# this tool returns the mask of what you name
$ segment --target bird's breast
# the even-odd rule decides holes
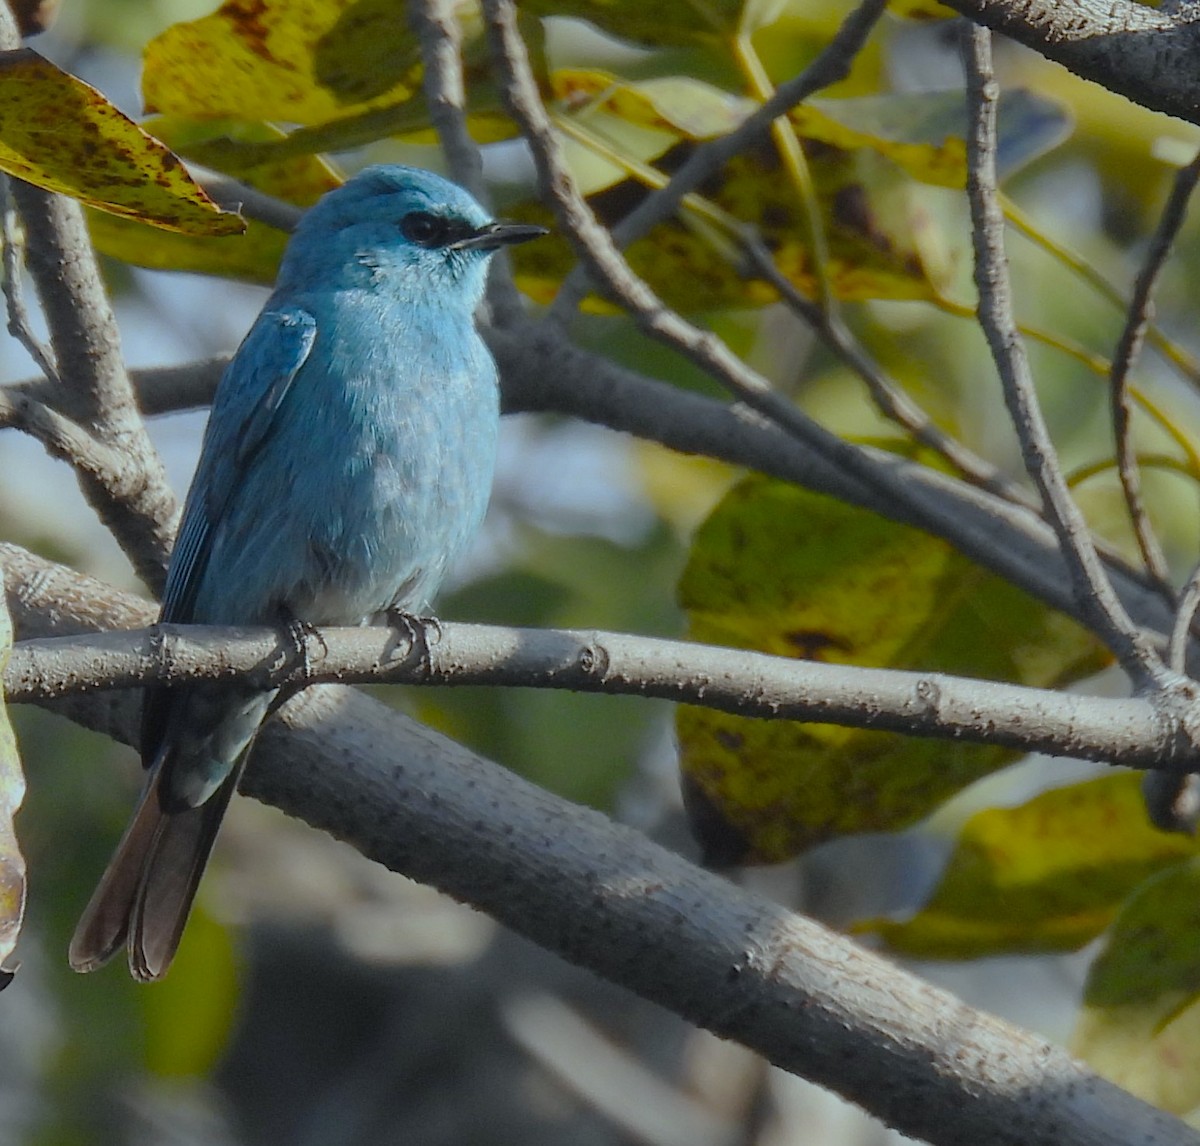
[[[260,507],[239,541],[236,521],[221,545],[246,583],[270,587],[258,610],[284,609],[315,624],[352,624],[390,607],[422,611],[481,523],[491,489],[500,414],[494,364],[472,325],[444,328],[415,339],[412,328],[397,328],[394,338],[354,338],[343,317],[336,337],[318,338],[312,356],[294,382],[276,431],[247,476],[239,501]]]

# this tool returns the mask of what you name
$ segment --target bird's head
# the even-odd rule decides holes
[[[545,233],[545,229],[534,225],[493,221],[481,205],[461,187],[429,171],[399,165],[369,166],[307,210],[290,242],[281,267],[279,281],[309,287],[368,283],[429,292],[443,283],[455,286],[472,311],[482,295],[487,260],[500,247],[523,242]]]

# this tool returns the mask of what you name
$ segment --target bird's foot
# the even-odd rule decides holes
[[[298,663],[302,684],[310,681],[313,674],[313,668],[309,642],[314,639],[321,649],[322,657],[328,656],[328,647],[317,626],[298,617],[285,607],[281,610],[283,631],[293,659]]]
[[[432,676],[433,670],[432,645],[442,638],[441,622],[435,617],[422,617],[408,612],[398,607],[390,607],[383,613],[388,625],[404,634],[413,653],[418,657],[423,673],[427,676]]]

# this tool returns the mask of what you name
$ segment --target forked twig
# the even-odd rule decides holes
[[[1200,159],[1200,154],[1179,171],[1143,264],[1137,276],[1124,327],[1114,352],[1110,375],[1110,399],[1119,478],[1139,548],[1148,571],[1169,591],[1170,574],[1165,555],[1153,528],[1142,496],[1140,472],[1132,430],[1133,405],[1129,382],[1131,372],[1143,345],[1153,312],[1152,295],[1175,238],[1185,218],[1188,202],[1200,176]]]
[[[1027,470],[1042,498],[1046,517],[1054,529],[1070,573],[1074,593],[1093,630],[1108,645],[1138,687],[1168,687],[1176,679],[1118,599],[1102,565],[1086,523],[1073,500],[1041,410],[1025,350],[1013,314],[1011,286],[1003,240],[1004,221],[997,190],[996,163],[996,117],[998,92],[992,69],[990,31],[972,24],[965,32],[965,60],[970,128],[968,132],[968,194],[972,216],[976,282],[979,293],[979,321],[990,346]]]

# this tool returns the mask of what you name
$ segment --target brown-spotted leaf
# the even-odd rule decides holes
[[[1071,1041],[1072,1050],[1105,1076],[1156,1106],[1182,1114],[1200,1105],[1200,946],[1200,858],[1193,858],[1164,871],[1145,883],[1122,908],[1089,972],[1082,1011]]]
[[[2,969],[9,959],[21,932],[26,892],[25,863],[14,830],[14,817],[24,799],[25,782],[15,737],[0,689],[0,990],[11,982],[13,971]],[[4,591],[4,572],[0,569],[0,676],[7,664],[13,640],[13,629]]]
[[[263,223],[249,220],[244,234],[234,237],[211,239],[154,231],[134,221],[89,211],[89,225],[95,245],[106,254],[133,264],[160,270],[188,271],[268,284],[273,283],[288,235]],[[230,160],[223,170],[266,193],[305,208],[341,182],[339,175],[324,161],[314,156],[304,155],[246,167]],[[251,142],[283,138],[281,132],[268,126],[219,121],[199,122],[160,116],[149,123],[153,130],[183,155],[193,156],[213,137]]]
[[[230,0],[211,15],[166,29],[145,48],[143,94],[147,108],[174,116],[299,126],[276,139],[251,139],[234,133],[210,138],[195,158],[223,170],[324,152],[345,151],[388,137],[435,141],[421,85],[422,67],[418,44],[403,6],[392,0]],[[463,32],[463,58],[469,100],[468,117],[472,133],[483,143],[511,137],[516,132],[495,89],[478,6],[473,0],[459,0],[454,9]],[[521,22],[536,68],[543,72],[540,25],[521,14]]]
[[[51,191],[63,193],[101,211],[142,221],[156,227],[187,234],[224,235],[239,233],[245,225],[237,214],[223,212],[199,189],[174,153],[131,121],[98,91],[27,48],[0,53],[0,170]]]
[[[143,95],[148,110],[170,114],[305,124],[321,123],[368,105],[403,102],[420,88],[420,54],[403,6],[391,0],[227,0],[216,12],[194,21],[172,25],[147,45],[144,56]]]
[[[1138,775],[1122,772],[1042,793],[1020,806],[989,808],[974,815],[964,824],[936,889],[921,910],[908,921],[874,920],[858,924],[856,930],[878,932],[893,951],[920,958],[964,959],[997,954],[1076,950],[1108,928],[1125,898],[1150,875],[1197,853],[1196,840],[1155,829],[1147,818]]]
[[[937,538],[788,484],[756,475],[732,488],[697,532],[678,590],[692,639],[831,663],[945,672],[1050,687],[1093,670],[1104,661],[1096,642],[1074,623],[975,565]],[[1015,758],[1009,750],[817,724],[751,719],[684,706],[676,713],[682,765],[693,807],[702,811],[705,846],[728,860],[775,862],[840,834],[903,828],[922,818],[957,790]]]

